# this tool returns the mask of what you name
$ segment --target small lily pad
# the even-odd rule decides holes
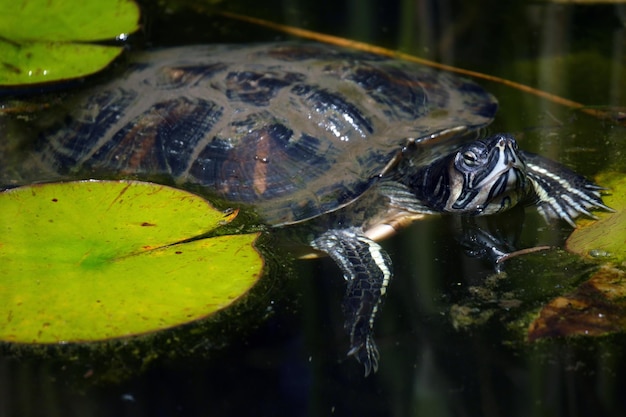
[[[264,261],[253,246],[257,234],[228,235],[194,240],[189,239],[209,232],[232,220],[235,215],[221,213],[199,196],[162,185],[129,181],[82,181],[18,187],[0,194],[0,340],[23,343],[52,343],[102,340],[152,332],[200,319],[228,306],[248,291],[260,277]]]
[[[603,198],[606,205],[614,209],[615,213],[597,213],[601,220],[596,221],[582,221],[578,223],[578,227],[567,240],[566,247],[571,252],[585,256],[610,259],[618,263],[626,261],[626,175],[617,173],[607,173],[596,179],[598,183],[608,188],[610,193]]]
[[[74,0],[59,1],[37,0],[0,0],[0,85],[11,86],[27,84],[35,84],[81,77],[103,69],[122,53],[122,47],[91,44],[85,42],[119,39],[124,39],[131,33],[137,31],[140,11],[138,7],[132,0],[92,0],[85,2]]]

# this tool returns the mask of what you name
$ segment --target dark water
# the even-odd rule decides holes
[[[154,364],[120,381],[95,384],[89,374],[79,378],[49,362],[10,357],[0,358],[0,416],[247,416],[303,416],[307,415],[372,416],[625,416],[626,359],[623,335],[583,340],[556,340],[527,345],[518,320],[568,287],[582,281],[595,266],[557,250],[513,260],[504,266],[508,277],[494,280],[490,267],[466,256],[454,237],[456,225],[448,219],[436,218],[419,223],[384,244],[394,260],[395,278],[375,332],[382,356],[379,372],[365,379],[357,362],[345,358],[347,342],[343,334],[340,301],[343,290],[340,273],[329,260],[300,262],[287,290],[277,295],[274,317],[251,334],[233,342],[231,347],[218,353]],[[626,5],[568,5],[514,1],[320,1],[226,2],[223,9],[394,48],[449,64],[515,80],[585,104],[610,109],[626,106]],[[497,83],[481,82],[500,99],[501,110],[490,130],[516,133],[521,147],[551,157],[590,177],[605,168],[625,172],[626,130],[615,122],[599,119]],[[281,39],[275,32],[216,16],[203,16],[184,11],[176,13],[157,13],[147,21],[146,38],[153,46],[194,42],[242,42]],[[565,224],[546,227],[531,209],[523,216],[515,212],[498,220],[502,226],[524,225],[518,244],[521,248],[541,244],[561,245],[569,230]],[[461,313],[469,306],[472,318],[490,316],[481,323]]]

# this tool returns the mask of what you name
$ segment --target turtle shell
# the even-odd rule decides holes
[[[63,125],[45,134],[42,156],[60,172],[90,169],[133,174],[168,174],[179,184],[200,184],[230,201],[252,204],[268,224],[279,225],[303,221],[345,206],[361,195],[409,139],[434,138],[440,131],[456,127],[479,128],[492,120],[498,104],[493,97],[471,81],[415,64],[321,44],[300,44],[280,43],[239,46],[225,45],[179,47],[138,54],[122,77],[88,91],[66,116]]]

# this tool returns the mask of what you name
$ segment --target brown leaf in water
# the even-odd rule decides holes
[[[626,274],[622,270],[607,266],[602,268],[587,281],[582,284],[573,292],[556,298],[543,307],[538,318],[531,323],[528,330],[528,341],[534,341],[541,338],[564,336],[599,336],[626,330]]]

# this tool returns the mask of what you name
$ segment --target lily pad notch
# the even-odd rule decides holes
[[[228,307],[248,292],[262,276],[264,260],[254,246],[258,233],[222,235],[195,240],[191,239],[212,232],[234,219],[236,212],[225,214],[197,195],[162,185],[133,181],[78,181],[35,185],[17,188],[0,193],[0,318],[0,340],[7,342],[48,344],[52,343],[100,341],[154,332],[201,319]]]

